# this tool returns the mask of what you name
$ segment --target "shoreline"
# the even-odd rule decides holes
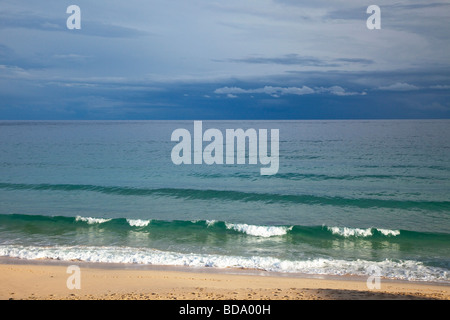
[[[381,289],[368,289],[365,277],[320,275],[288,274],[245,269],[233,269],[201,268],[170,266],[110,264],[75,261],[45,260],[26,260],[14,258],[0,257],[0,300],[17,299],[60,300],[72,299],[91,300],[123,300],[127,299],[144,300],[199,300],[309,300],[400,299],[404,300],[417,299],[450,300],[450,285],[443,283],[415,282],[402,280],[380,279]],[[76,265],[80,267],[80,277],[81,289],[67,289],[67,280],[72,275],[66,272],[69,265]]]

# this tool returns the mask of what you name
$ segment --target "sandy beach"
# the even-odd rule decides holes
[[[80,289],[68,290],[67,279],[72,275],[67,273],[67,265],[35,264],[0,264],[0,300],[26,299],[65,300],[69,299],[92,300],[102,299],[109,300],[170,300],[174,299],[211,300],[315,300],[370,299],[450,299],[450,286],[446,285],[382,280],[380,289],[369,290],[363,279],[332,278],[311,278],[241,273],[208,272],[192,270],[184,271],[160,269],[151,270],[143,269],[109,268],[93,265],[80,265]]]

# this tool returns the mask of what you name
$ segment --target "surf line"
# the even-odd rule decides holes
[[[247,152],[246,147],[248,140],[248,164],[258,164],[258,159],[260,164],[267,167],[260,168],[260,175],[273,175],[277,173],[279,169],[279,129],[270,129],[270,156],[268,148],[268,130],[250,128],[244,131],[242,128],[225,130],[225,145],[224,142],[224,136],[221,130],[213,128],[208,129],[203,132],[203,125],[202,121],[194,121],[194,128],[193,139],[189,130],[182,128],[175,129],[172,133],[171,137],[171,141],[179,142],[173,148],[171,154],[171,160],[176,165],[205,164],[209,165],[237,164],[246,164],[246,156]],[[203,149],[203,142],[209,142]]]

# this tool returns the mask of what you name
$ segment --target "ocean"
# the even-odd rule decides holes
[[[174,165],[170,154],[176,142],[171,141],[171,134],[177,127],[193,131],[194,121],[0,121],[0,256],[24,259],[46,259],[126,264],[248,269],[293,274],[366,276],[376,269],[380,276],[390,279],[450,283],[450,120],[313,120],[307,121],[203,121],[203,129],[279,129],[279,171],[273,175],[260,175],[261,164]]]

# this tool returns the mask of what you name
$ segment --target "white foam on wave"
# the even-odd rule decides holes
[[[90,262],[136,264],[181,266],[198,267],[235,268],[244,268],[287,273],[297,273],[327,275],[351,275],[368,276],[372,274],[374,265],[380,272],[380,276],[393,279],[420,281],[430,281],[450,283],[450,274],[448,270],[436,267],[425,266],[423,263],[411,260],[395,261],[388,259],[376,262],[364,260],[356,260],[352,261],[321,258],[306,260],[282,260],[272,257],[255,256],[251,257],[219,255],[169,252],[145,248],[117,247],[62,246],[56,247],[46,247],[7,245],[0,247],[0,256],[4,256],[25,259],[55,259],[69,261],[76,260]]]
[[[353,236],[360,237],[365,237],[372,236],[372,230],[371,228],[365,229],[356,228],[340,227],[328,227],[328,230],[332,232],[333,234],[338,235],[345,237],[349,237]]]
[[[217,221],[215,220],[206,220],[207,227],[210,227],[214,225]]]
[[[126,220],[130,226],[135,227],[145,227],[149,225],[151,221],[151,220],[132,219],[131,219],[126,219]]]
[[[99,224],[107,222],[111,220],[111,219],[98,218],[86,217],[77,216],[76,219],[76,221],[80,221],[87,222],[89,224]]]
[[[226,228],[230,229],[250,235],[254,236],[263,237],[281,236],[286,234],[293,227],[275,226],[260,226],[244,224],[238,224],[226,223]]]
[[[396,236],[400,235],[400,231],[398,230],[381,229],[377,229],[377,231],[381,232],[383,235],[388,236]]]
[[[381,233],[386,236],[396,236],[400,234],[399,230],[380,229],[374,228],[370,228],[364,229],[360,228],[338,227],[327,227],[328,230],[334,234],[337,235],[345,237],[368,237],[373,236],[373,234],[374,230],[375,230]]]

